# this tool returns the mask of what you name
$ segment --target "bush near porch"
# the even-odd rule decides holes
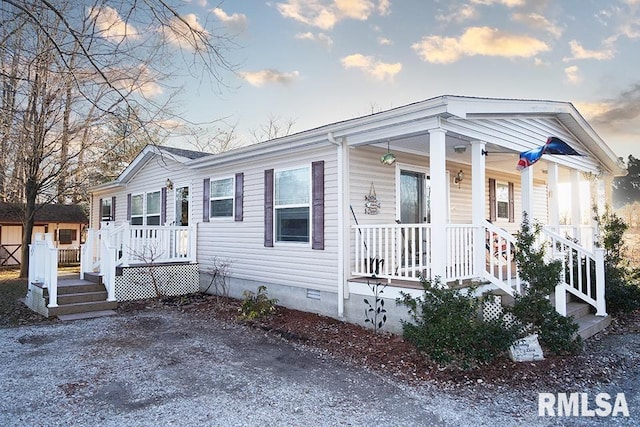
[[[517,239],[515,255],[521,278],[527,285],[521,295],[516,295],[513,307],[504,307],[503,313],[497,319],[485,320],[482,315],[483,298],[474,296],[472,290],[468,292],[442,287],[437,279],[433,285],[430,280],[423,280],[423,297],[414,298],[405,293],[397,302],[408,307],[412,321],[403,321],[403,336],[420,350],[425,352],[435,361],[448,364],[455,362],[467,367],[474,364],[490,362],[503,355],[517,339],[533,334],[538,334],[541,343],[547,352],[555,355],[578,352],[582,347],[582,341],[578,333],[578,326],[571,317],[560,316],[547,298],[561,280],[562,263],[557,260],[546,263],[544,247],[536,248],[535,243],[539,228],[531,226],[525,213]]]

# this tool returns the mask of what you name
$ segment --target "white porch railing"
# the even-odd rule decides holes
[[[476,277],[474,266],[475,252],[474,234],[476,228],[472,225],[465,224],[461,225],[457,224],[448,224],[446,227],[446,233],[447,243],[446,248],[447,252],[446,257],[446,267],[445,280],[448,281],[470,279]],[[444,245],[437,245],[443,248]]]
[[[115,300],[115,277],[116,267],[137,264],[181,262],[192,262],[196,260],[196,232],[195,227],[183,226],[133,226],[126,223],[118,225],[111,223],[103,223],[101,229],[96,232],[90,229],[86,243],[82,246],[81,269],[82,273],[93,272],[98,268],[108,293],[108,300]]]
[[[28,283],[30,287],[32,283],[42,283],[44,287],[48,289],[49,297],[48,307],[57,307],[57,285],[58,255],[58,251],[53,242],[53,235],[50,233],[45,234],[37,233],[33,243],[29,245],[29,262]]]
[[[443,281],[461,280],[474,277],[474,252],[473,248],[474,226],[468,225],[448,224],[446,234],[448,243],[442,242],[432,242],[430,224],[414,224],[356,225],[352,227],[355,233],[354,242],[354,262],[352,274],[356,276],[375,276],[381,278],[401,279],[412,281],[419,281],[421,277],[432,278],[433,272],[431,261],[432,244],[437,245],[437,250],[447,250]]]
[[[522,284],[515,260],[516,238],[505,230],[485,221],[480,229],[472,225],[446,224],[446,242],[432,242],[431,226],[427,224],[400,224],[354,225],[353,267],[352,276],[375,276],[379,278],[419,281],[421,277],[433,278],[434,271],[443,271],[432,265],[431,252],[438,250],[446,251],[444,274],[444,282],[476,278],[487,281],[512,296],[522,292]],[[566,316],[566,293],[570,293],[596,308],[598,316],[606,316],[604,278],[604,250],[597,248],[590,250],[548,228],[543,228],[540,244],[548,244],[548,256],[562,260],[564,276],[561,284],[557,286],[555,293],[557,312]]]
[[[431,237],[430,224],[382,224],[380,225],[356,225],[352,227],[355,231],[354,250],[354,262],[352,274],[358,276],[375,276],[381,278],[394,278],[415,281],[419,281],[421,276],[430,277],[431,273],[430,247]]]
[[[555,289],[556,310],[561,314],[566,316],[566,293],[570,293],[579,299],[595,307],[597,316],[606,316],[604,254],[604,248],[595,248],[591,251],[560,235],[549,228],[545,227],[541,236],[544,242],[549,243],[550,257],[561,260],[562,264],[563,280]]]

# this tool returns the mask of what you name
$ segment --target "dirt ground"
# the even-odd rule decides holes
[[[505,358],[496,363],[467,370],[440,367],[430,362],[400,337],[371,330],[326,317],[279,307],[275,316],[253,322],[238,321],[238,300],[196,294],[186,297],[120,303],[116,317],[69,322],[37,318],[18,304],[12,310],[7,300],[7,322],[0,323],[0,356],[4,362],[0,375],[0,426],[76,425],[247,425],[487,425],[640,425],[640,312],[615,319],[608,330],[588,340],[582,353],[573,357],[549,357],[536,363],[515,363]],[[625,393],[631,417],[603,418],[538,417],[538,393],[587,393],[591,400],[599,392]]]

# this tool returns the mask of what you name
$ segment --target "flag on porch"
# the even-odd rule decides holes
[[[543,154],[562,155],[581,155],[566,143],[559,138],[550,136],[545,144],[539,147],[520,153],[520,157],[517,166],[517,170],[522,170],[530,166],[539,160]]]

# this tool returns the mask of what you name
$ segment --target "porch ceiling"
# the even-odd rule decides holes
[[[428,121],[432,128],[441,127],[447,131],[445,139],[447,160],[471,165],[470,142],[476,140],[484,141],[488,155],[485,160],[487,168],[511,173],[515,172],[520,152],[534,148],[544,144],[549,136],[557,136],[577,150],[583,156],[544,156],[542,160],[534,169],[535,178],[545,179],[546,163],[553,162],[560,164],[561,179],[568,178],[568,169],[576,169],[586,172],[597,173],[602,166],[590,150],[592,148],[581,140],[556,117],[552,115],[532,114],[528,115],[519,114],[508,117],[503,116],[489,117],[461,118],[451,116],[447,118],[439,117]],[[388,144],[392,150],[420,155],[430,155],[430,140],[428,129],[420,129],[414,121],[409,128],[406,123],[374,130],[367,132],[370,139],[366,144],[366,133],[360,134],[355,145],[372,145],[386,150]],[[465,151],[455,149],[459,147],[466,147]]]

